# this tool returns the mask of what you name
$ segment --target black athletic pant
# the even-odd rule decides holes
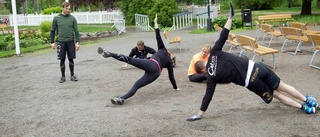
[[[207,80],[207,74],[192,74],[194,75],[189,75],[188,77],[191,82],[202,82],[206,80]]]
[[[161,72],[160,71],[158,65],[154,61],[147,59],[139,59],[130,57],[120,54],[113,53],[109,52],[111,56],[112,57],[120,61],[122,61],[132,65],[145,71],[144,75],[139,79],[136,81],[132,87],[125,95],[121,96],[121,98],[125,99],[129,98],[135,94],[138,89],[151,83],[157,79],[160,75]]]

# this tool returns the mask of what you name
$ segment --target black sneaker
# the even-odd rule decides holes
[[[66,81],[65,78],[66,77],[61,77],[60,81],[58,82],[61,83],[62,83]]]
[[[173,56],[172,60],[173,64],[173,67],[176,67],[176,56]]]
[[[111,100],[112,104],[117,105],[122,105],[124,101],[125,100],[119,97],[118,98],[112,99]]]
[[[97,51],[100,55],[101,54],[104,52],[104,49],[100,47],[99,46]]]
[[[71,76],[71,81],[78,81],[77,77],[75,76]]]
[[[97,51],[98,53],[103,55],[103,57],[107,58],[111,56],[109,52],[100,47],[99,47]]]

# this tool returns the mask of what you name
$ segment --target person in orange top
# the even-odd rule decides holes
[[[207,62],[208,60],[209,55],[211,48],[209,44],[207,44],[202,47],[202,51],[194,55],[191,61],[190,60],[190,64],[188,70],[188,77],[191,82],[202,82],[206,80],[207,78],[206,74],[200,74],[195,71],[195,63],[200,60]]]

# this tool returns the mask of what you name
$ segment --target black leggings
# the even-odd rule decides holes
[[[112,57],[120,61],[122,61],[132,65],[145,71],[144,75],[139,79],[136,81],[132,87],[125,95],[121,96],[121,98],[125,99],[129,98],[135,94],[138,89],[151,83],[157,79],[160,76],[161,70],[159,70],[158,64],[151,60],[147,59],[139,59],[130,57],[120,54],[112,53],[110,52],[111,57]]]
[[[65,77],[65,59],[61,59],[60,62],[60,68],[62,76],[63,77]],[[69,63],[69,67],[71,75],[72,77],[74,74],[74,63],[73,59],[69,58],[68,57]]]
[[[188,77],[191,82],[202,82],[206,80],[207,80],[207,75],[205,74],[199,74],[195,73],[197,74],[189,75]]]

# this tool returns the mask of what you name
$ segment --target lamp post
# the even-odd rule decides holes
[[[207,1],[208,7],[208,12],[207,25],[207,31],[212,31],[212,24],[210,16],[210,4],[209,0]]]

